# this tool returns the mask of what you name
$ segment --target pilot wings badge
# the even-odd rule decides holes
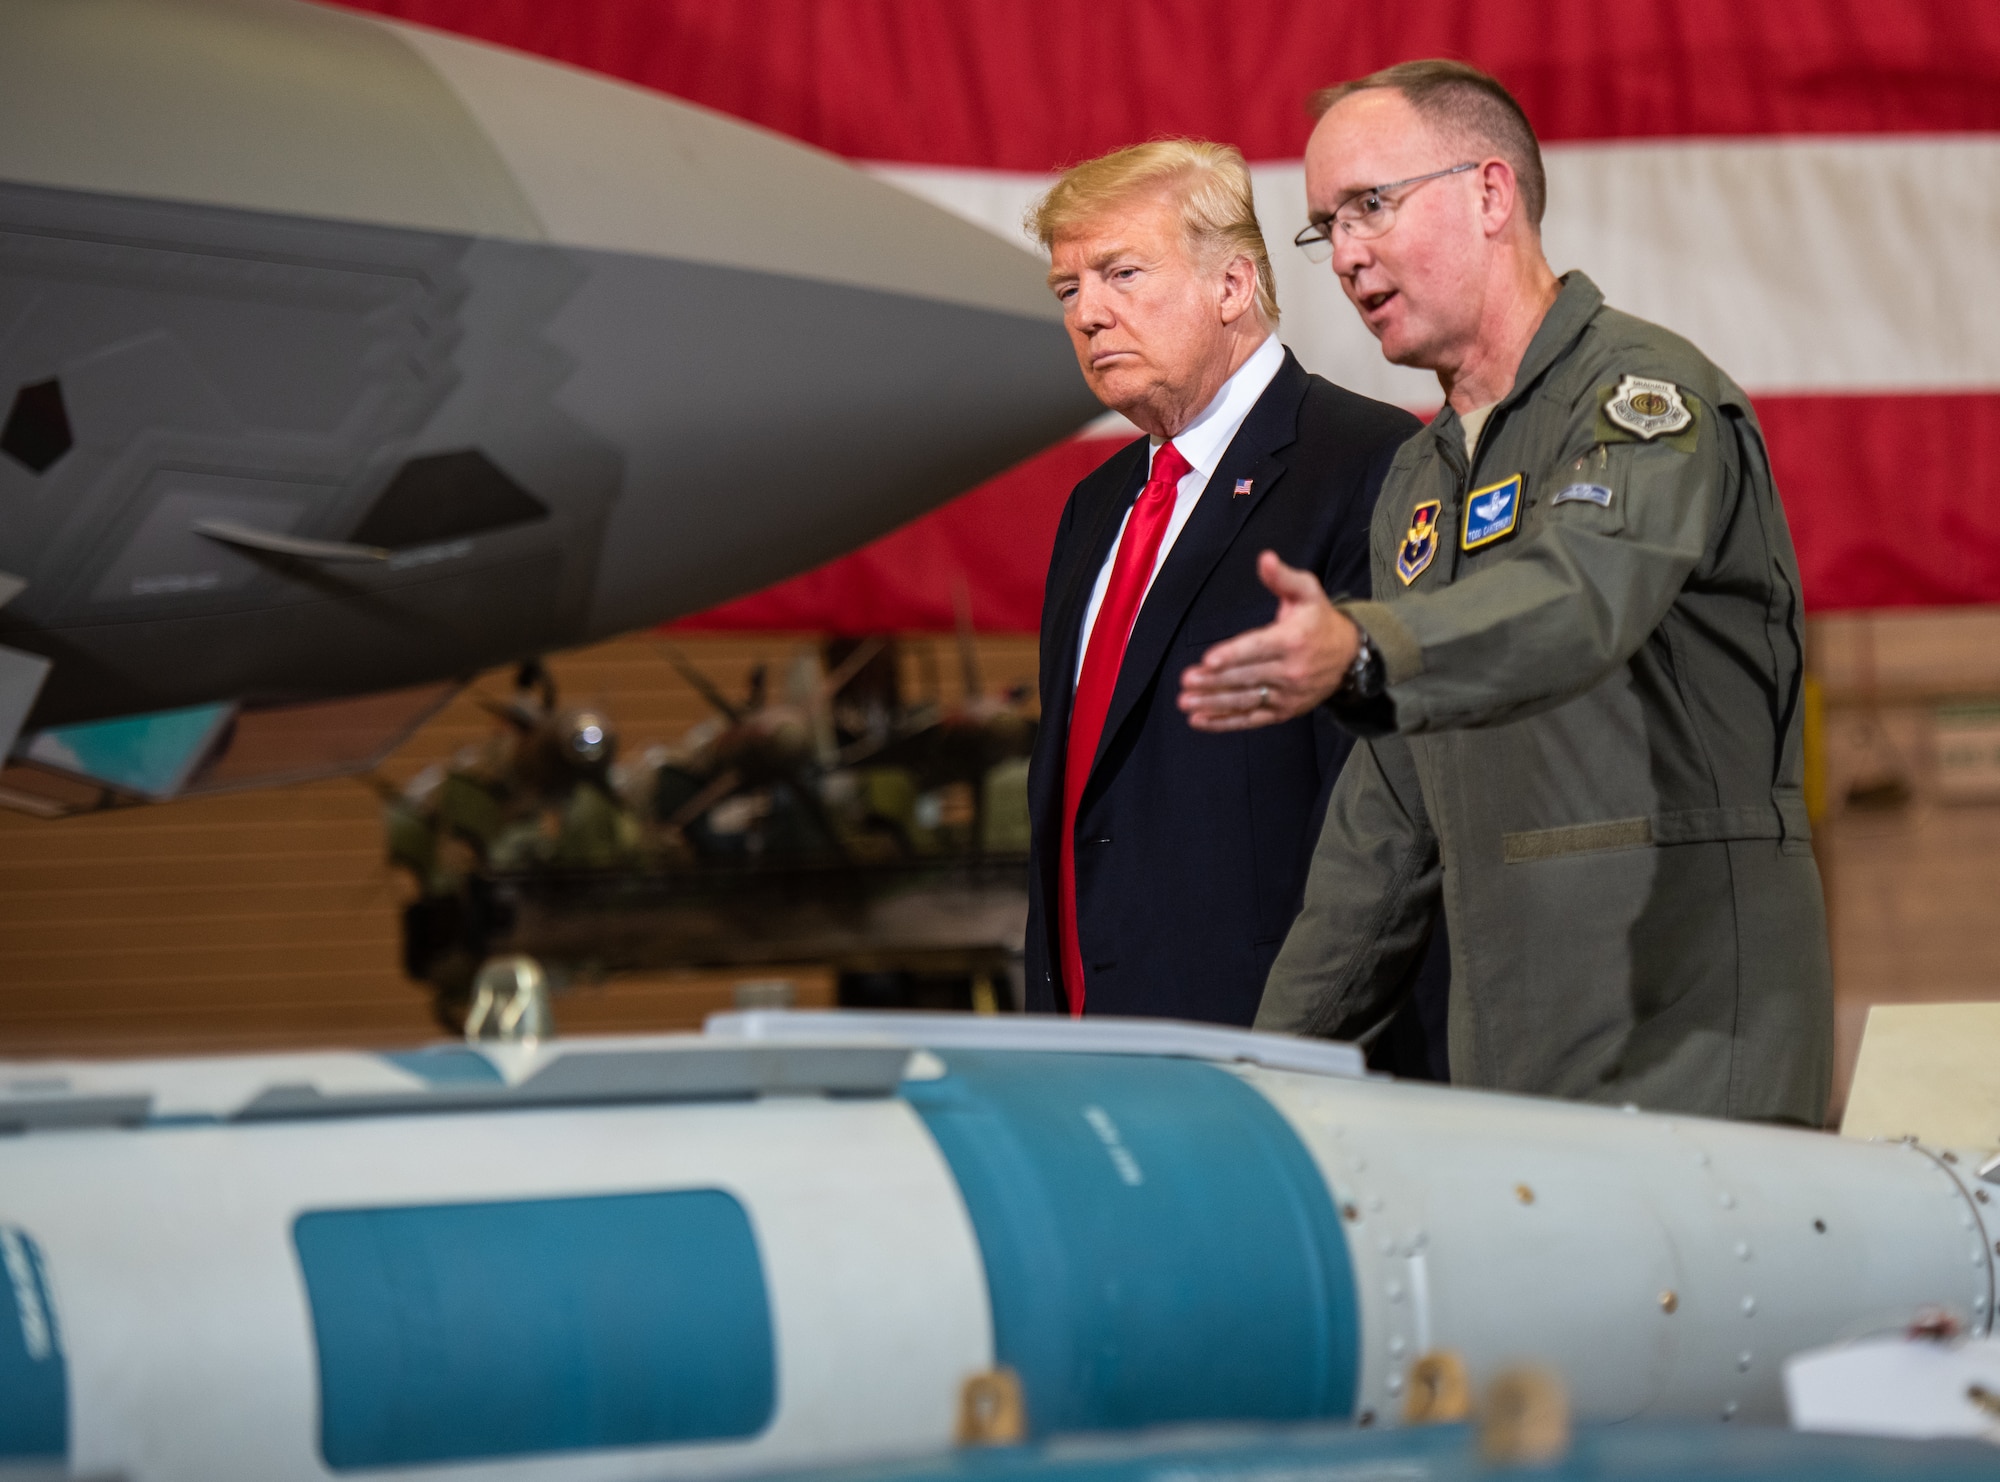
[[[1477,550],[1510,534],[1517,528],[1521,511],[1523,475],[1517,474],[1508,479],[1473,491],[1467,496],[1461,546],[1466,551]]]
[[[1430,565],[1437,551],[1437,524],[1442,501],[1430,500],[1417,504],[1412,513],[1412,522],[1397,555],[1396,568],[1403,585],[1409,585]]]
[[[1683,400],[1679,388],[1672,382],[1625,375],[1604,407],[1604,413],[1611,422],[1645,440],[1682,431],[1692,421],[1693,415]]]

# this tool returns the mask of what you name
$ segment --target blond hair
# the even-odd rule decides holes
[[[1257,277],[1257,312],[1268,329],[1278,327],[1279,311],[1269,257],[1256,214],[1249,171],[1242,152],[1233,146],[1195,139],[1167,138],[1127,147],[1069,168],[1027,214],[1025,226],[1044,249],[1113,208],[1152,191],[1169,191],[1180,212],[1183,239],[1191,257],[1203,263],[1219,263],[1237,256],[1249,257]]]

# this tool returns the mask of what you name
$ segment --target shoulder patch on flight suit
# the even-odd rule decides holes
[[[1679,388],[1673,382],[1624,375],[1603,407],[1604,415],[1614,424],[1644,440],[1681,431],[1693,421],[1693,415],[1682,398]]]
[[[1517,474],[1505,480],[1473,491],[1467,496],[1460,548],[1467,551],[1475,550],[1499,540],[1517,528],[1521,511],[1523,475]]]
[[[1397,555],[1396,567],[1399,578],[1405,586],[1410,585],[1431,563],[1437,551],[1437,522],[1441,509],[1441,500],[1427,500],[1416,505],[1412,513],[1412,522]]]

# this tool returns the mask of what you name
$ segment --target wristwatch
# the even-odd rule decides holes
[[[1394,703],[1387,695],[1386,667],[1379,650],[1366,631],[1357,624],[1358,638],[1357,651],[1339,685],[1327,703],[1336,721],[1345,729],[1364,738],[1389,734],[1396,730]]]
[[[1357,650],[1335,694],[1339,699],[1366,701],[1379,697],[1386,687],[1385,667],[1378,651],[1367,632],[1357,626],[1358,638]]]

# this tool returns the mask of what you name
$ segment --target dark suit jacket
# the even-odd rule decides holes
[[[1248,1025],[1255,1017],[1267,971],[1298,908],[1307,865],[1332,782],[1352,743],[1324,711],[1257,731],[1217,736],[1194,731],[1178,708],[1179,673],[1213,643],[1272,620],[1278,604],[1255,574],[1262,549],[1319,575],[1330,593],[1367,593],[1370,515],[1393,453],[1421,424],[1399,409],[1354,395],[1306,372],[1288,351],[1283,366],[1240,427],[1147,595],[1130,638],[1077,824],[1079,935],[1089,1013],[1150,1015]],[[1148,471],[1148,442],[1142,439],[1116,454],[1074,489],[1058,528],[1044,603],[1040,661],[1041,724],[1029,779],[1033,836],[1026,974],[1030,1011],[1068,1011],[1060,977],[1057,897],[1064,760],[1081,626],[1094,580]],[[1247,497],[1231,493],[1245,477],[1253,481]]]

